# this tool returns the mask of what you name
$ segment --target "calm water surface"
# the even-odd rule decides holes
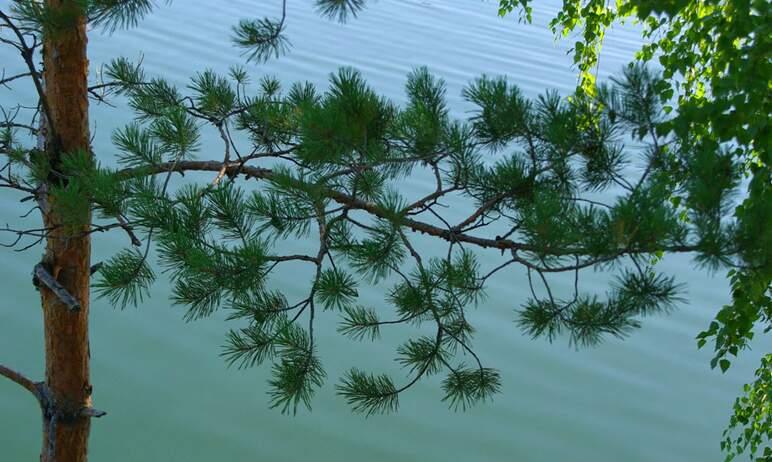
[[[267,369],[229,370],[218,356],[228,325],[220,316],[186,325],[181,310],[168,303],[169,287],[162,282],[155,286],[152,299],[136,310],[116,311],[103,301],[93,303],[91,347],[96,404],[110,415],[94,423],[90,450],[94,461],[482,461],[701,461],[719,461],[718,441],[732,402],[743,381],[749,379],[761,353],[771,350],[769,338],[762,339],[724,376],[708,369],[709,352],[696,350],[694,338],[729,295],[722,274],[712,278],[693,271],[687,258],[667,259],[662,265],[689,286],[688,301],[670,316],[650,319],[628,341],[611,340],[597,348],[575,352],[563,338],[554,344],[524,338],[513,323],[515,307],[526,298],[527,288],[522,272],[510,271],[491,281],[486,301],[471,315],[478,330],[477,351],[490,365],[502,369],[503,392],[492,402],[463,413],[450,412],[440,400],[439,379],[425,380],[404,396],[399,414],[366,419],[352,414],[332,388],[339,374],[353,365],[381,371],[397,371],[391,358],[402,337],[388,332],[383,342],[373,345],[350,342],[334,333],[334,317],[320,320],[319,345],[330,377],[314,402],[314,409],[289,418],[267,408]],[[539,2],[533,27],[517,23],[516,18],[498,19],[495,3],[472,0],[393,0],[374,3],[355,21],[343,26],[315,16],[311,2],[291,0],[288,32],[294,45],[290,55],[265,65],[247,65],[253,75],[274,74],[283,81],[308,80],[324,86],[329,73],[344,65],[359,68],[380,93],[402,102],[404,77],[414,66],[425,65],[447,81],[451,106],[458,117],[468,109],[459,96],[464,85],[479,74],[505,74],[531,97],[550,87],[569,93],[576,80],[565,53],[568,42],[556,44],[545,26],[559,4],[554,0]],[[90,38],[92,72],[116,54],[136,59],[143,53],[148,74],[161,74],[181,84],[195,72],[210,67],[221,71],[244,60],[229,43],[230,27],[244,16],[278,15],[278,3],[237,0],[214,2],[177,0],[172,7],[162,8],[134,31]],[[0,361],[40,378],[42,374],[42,331],[37,295],[30,282],[30,271],[42,251],[35,248],[23,254],[3,251],[0,269]],[[27,394],[0,380],[0,451],[4,461],[37,461],[40,426],[37,406]],[[637,48],[635,31],[616,30],[607,41],[601,60],[600,78],[618,71]],[[96,150],[103,159],[110,158],[109,134],[132,117],[125,109],[95,108],[92,119]],[[13,194],[0,194],[0,221],[17,224],[22,210]],[[95,261],[126,245],[125,235],[97,236]],[[276,281],[280,288],[299,295],[306,289],[304,276]],[[590,274],[584,281],[585,289],[603,292],[608,275]],[[19,58],[7,48],[0,48],[0,66],[14,70]],[[407,195],[427,188],[420,177],[400,187]],[[30,92],[0,90],[0,101],[8,103]],[[379,303],[382,287],[362,292],[364,302]],[[491,267],[498,262],[496,254],[482,254],[482,262]],[[418,241],[431,251],[437,243]]]

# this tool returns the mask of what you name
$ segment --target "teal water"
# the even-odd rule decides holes
[[[334,332],[334,318],[328,313],[320,321],[317,336],[330,379],[315,398],[313,410],[290,418],[267,408],[267,369],[229,370],[218,355],[229,325],[221,315],[186,325],[181,310],[168,303],[169,286],[156,284],[152,298],[136,310],[116,311],[101,299],[93,304],[91,348],[95,405],[110,414],[92,425],[91,459],[95,461],[511,461],[722,461],[717,445],[732,402],[763,352],[772,350],[769,337],[760,339],[725,375],[709,370],[710,351],[697,351],[694,338],[729,296],[723,275],[710,276],[692,269],[689,258],[669,258],[661,265],[688,285],[688,301],[670,316],[646,319],[644,327],[626,341],[610,340],[598,348],[574,351],[563,338],[553,344],[523,337],[514,323],[514,309],[527,297],[527,283],[519,270],[501,273],[489,283],[487,300],[469,317],[478,330],[476,350],[488,364],[501,370],[504,391],[492,402],[458,414],[441,403],[438,379],[424,380],[402,398],[399,414],[366,418],[352,414],[332,388],[339,374],[353,365],[379,371],[395,371],[394,350],[403,338],[396,332],[375,345],[344,340]],[[283,81],[308,80],[324,86],[328,74],[343,65],[359,68],[379,92],[401,102],[405,76],[414,66],[425,65],[447,82],[450,102],[458,117],[467,110],[459,95],[464,85],[480,74],[505,74],[531,97],[550,87],[569,93],[576,79],[565,52],[570,41],[556,43],[545,25],[560,3],[553,0],[538,3],[533,25],[518,24],[515,17],[497,19],[495,3],[472,0],[384,1],[371,4],[357,19],[343,26],[318,17],[307,0],[289,2],[289,33],[294,46],[287,57],[262,65],[246,65],[253,75],[274,74]],[[137,29],[108,36],[91,35],[92,73],[113,56],[143,57],[148,74],[161,74],[182,85],[194,72],[210,67],[221,71],[244,60],[229,43],[230,27],[243,17],[279,14],[278,2],[177,0],[171,7],[160,8]],[[42,374],[42,329],[37,297],[29,275],[42,250],[37,248],[21,253],[2,250],[0,274],[0,362],[39,378]],[[40,442],[40,424],[36,402],[15,386],[0,380],[0,461],[36,461]],[[619,29],[608,37],[601,60],[600,78],[618,71],[639,45],[635,31]],[[105,160],[110,158],[109,132],[131,119],[127,110],[96,107],[91,118],[97,154]],[[37,223],[17,218],[25,211],[14,194],[1,192],[0,224]],[[96,261],[127,245],[124,234],[96,236]],[[292,294],[305,290],[305,278],[293,275],[275,283]],[[583,288],[603,292],[608,274],[587,274]],[[6,47],[0,47],[0,67],[17,70],[18,56]],[[32,95],[22,87],[15,94],[0,88],[0,101],[6,104]],[[427,186],[420,177],[402,186],[404,194],[416,194]],[[365,302],[378,303],[382,287],[361,292]],[[498,264],[496,252],[479,254],[488,268]],[[431,251],[437,243],[417,241]]]

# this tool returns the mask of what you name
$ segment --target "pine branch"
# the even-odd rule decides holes
[[[244,175],[247,179],[272,180],[274,172],[270,169],[242,165],[242,162],[233,162],[224,165],[221,161],[181,161],[174,163],[169,162],[150,167],[135,169],[125,169],[118,172],[119,178],[126,178],[171,172],[204,171],[219,172],[224,169],[226,175]],[[506,239],[492,239],[479,237],[460,232],[455,232],[451,229],[444,229],[415,219],[403,218],[399,224],[417,232],[440,238],[448,242],[458,242],[471,244],[483,248],[507,251],[539,252],[544,250],[535,246]],[[327,189],[323,191],[326,196],[349,209],[365,211],[376,217],[383,219],[389,219],[394,215],[375,203],[365,201],[333,189]],[[590,260],[578,267],[586,267],[605,262],[629,253],[653,253],[659,251],[678,253],[694,252],[700,250],[698,245],[668,245],[670,246],[621,249],[609,256]],[[587,250],[580,248],[550,249],[549,256],[568,256],[584,254]],[[574,270],[577,264],[565,267],[555,268],[543,268],[544,271],[559,271]],[[527,262],[518,256],[518,263]]]
[[[140,301],[154,278],[146,261],[153,241],[158,245],[160,260],[174,282],[173,302],[187,306],[186,320],[207,316],[221,308],[248,326],[230,331],[224,355],[228,363],[249,366],[272,360],[271,405],[292,413],[302,404],[307,406],[325,376],[315,352],[315,320],[323,308],[343,311],[338,331],[355,339],[378,339],[381,326],[407,323],[436,325],[437,337],[412,338],[398,349],[398,361],[408,369],[407,384],[398,388],[389,378],[352,370],[337,389],[356,410],[367,413],[395,410],[401,393],[429,374],[448,372],[442,385],[449,407],[462,409],[491,397],[499,388],[499,373],[486,367],[471,346],[474,329],[466,320],[465,308],[481,303],[485,281],[514,263],[525,266],[533,298],[522,309],[517,322],[525,334],[551,339],[566,331],[571,345],[594,345],[606,336],[624,336],[640,324],[637,318],[672,309],[679,286],[637,264],[663,252],[706,252],[705,239],[692,237],[692,226],[677,222],[678,205],[670,206],[662,168],[650,162],[642,180],[621,178],[628,156],[613,120],[577,99],[568,102],[556,93],[531,101],[503,80],[480,79],[464,96],[480,107],[469,125],[449,120],[442,82],[419,70],[409,76],[407,108],[402,109],[380,97],[355,70],[345,69],[332,76],[331,89],[320,96],[311,85],[295,85],[285,97],[277,79],[262,79],[258,96],[246,97],[246,74],[236,70],[227,78],[207,70],[192,78],[190,97],[161,78],[125,88],[131,104],[140,114],[140,121],[114,135],[123,169],[104,175],[117,185],[93,202],[147,234],[145,250],[106,264],[97,287],[117,304]],[[283,294],[267,290],[277,265],[291,260],[315,265],[308,297],[291,306]],[[639,267],[637,273],[624,273],[605,299],[579,293],[579,270],[610,265],[627,256]],[[377,282],[393,276],[402,277],[384,299],[396,310],[395,320],[380,321],[377,311],[357,305],[361,282]],[[198,146],[202,126],[216,127],[225,146],[218,160],[191,160],[187,154]],[[435,177],[429,193],[411,201],[400,193],[401,181],[418,169]],[[448,244],[446,258],[431,258],[410,241],[408,229]],[[281,255],[277,240],[319,238],[316,254]],[[501,252],[503,262],[484,274],[470,250],[474,247]],[[551,273],[573,272],[574,293],[566,300],[550,287]],[[200,185],[197,176],[177,190],[166,192],[172,174],[209,171],[215,179]],[[121,82],[145,81],[140,68],[118,61],[111,68]],[[604,204],[582,196],[619,184],[624,189],[614,202]],[[441,210],[468,199],[476,204],[467,215],[451,218]],[[251,151],[239,152],[228,129],[241,130],[252,142]],[[492,163],[484,157],[497,148],[516,146],[515,152]],[[475,368],[453,363],[456,354],[471,355]],[[544,285],[541,299],[534,288],[533,272]],[[257,187],[238,186],[243,179],[256,179]],[[710,179],[719,162],[702,175]],[[495,226],[502,235],[483,234]],[[721,247],[717,255],[737,255]],[[307,330],[297,324],[307,314]]]

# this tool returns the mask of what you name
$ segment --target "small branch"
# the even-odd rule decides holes
[[[18,123],[10,121],[0,122],[0,127],[2,128],[21,129],[25,130],[29,132],[33,135],[37,135],[38,129],[30,125]]]
[[[5,86],[9,83],[20,78],[29,77],[33,75],[29,72],[17,74],[9,77],[6,77],[4,71],[1,77],[0,75],[0,85]]]
[[[98,262],[90,267],[90,275],[92,275],[92,276],[102,268],[103,264],[103,262]]]
[[[6,224],[4,228],[0,228],[0,232],[7,232],[15,234],[16,238],[10,243],[0,243],[0,246],[8,248],[13,248],[26,236],[37,238],[32,245],[35,245],[47,237],[49,232],[51,231],[51,228],[45,228],[22,230],[12,229]]]
[[[34,54],[34,48],[27,45],[27,43],[22,32],[2,10],[0,10],[0,18],[5,22],[6,26],[12,30],[19,41],[18,48],[25,63],[26,64],[38,95],[46,117],[50,122],[52,113],[46,97],[46,95],[40,75],[36,68],[35,64],[33,60]],[[56,139],[56,132],[53,127],[49,127],[54,139]]]
[[[460,190],[460,188],[454,186],[444,189],[435,191],[429,194],[405,207],[404,211],[410,211],[409,215],[414,215],[422,212],[429,206],[435,203],[440,198],[452,192]],[[420,209],[417,212],[416,209]]]
[[[83,408],[80,412],[80,415],[85,417],[98,418],[105,416],[107,413],[104,411],[99,410],[92,407],[85,407],[87,408]]]
[[[506,194],[500,194],[490,199],[481,205],[474,213],[453,228],[459,230],[463,230],[467,226],[473,223],[480,217],[488,211],[506,197]]]
[[[61,302],[66,305],[71,312],[80,311],[80,305],[78,301],[52,276],[42,263],[38,263],[34,268],[34,275],[36,279],[54,293]]]
[[[318,263],[319,261],[318,257],[314,257],[307,255],[303,255],[300,254],[296,255],[270,256],[265,257],[266,261],[278,262],[297,261],[302,261],[314,263]]]
[[[20,373],[2,365],[0,365],[0,375],[5,377],[32,393],[39,402],[41,398],[41,395],[38,383],[33,381],[27,377]]]
[[[121,215],[118,215],[117,218],[119,224],[122,229],[126,232],[129,237],[133,246],[140,247],[142,243],[133,231],[132,227],[128,223]]]
[[[224,122],[215,124],[219,131],[221,137],[224,143],[224,147],[225,151],[221,169],[218,172],[215,178],[212,182],[212,186],[218,186],[224,176],[225,176],[228,164],[230,163],[230,141],[227,136],[226,132],[224,128]]]

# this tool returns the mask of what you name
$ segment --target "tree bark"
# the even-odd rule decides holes
[[[47,123],[49,128],[46,149],[51,169],[43,212],[45,226],[50,229],[42,264],[56,282],[78,302],[77,306],[65,303],[60,294],[40,283],[44,326],[46,362],[45,382],[49,403],[43,403],[43,445],[40,460],[44,462],[83,462],[87,460],[87,447],[90,428],[90,418],[85,410],[90,409],[92,388],[90,383],[89,364],[90,360],[88,330],[90,275],[90,213],[85,223],[74,225],[64,223],[64,217],[56,200],[50,193],[54,186],[65,186],[67,179],[60,172],[63,159],[76,152],[90,152],[89,139],[87,77],[88,71],[86,21],[84,13],[76,0],[46,0],[47,6],[69,18],[67,23],[45,33],[43,50],[45,97],[48,106]]]

